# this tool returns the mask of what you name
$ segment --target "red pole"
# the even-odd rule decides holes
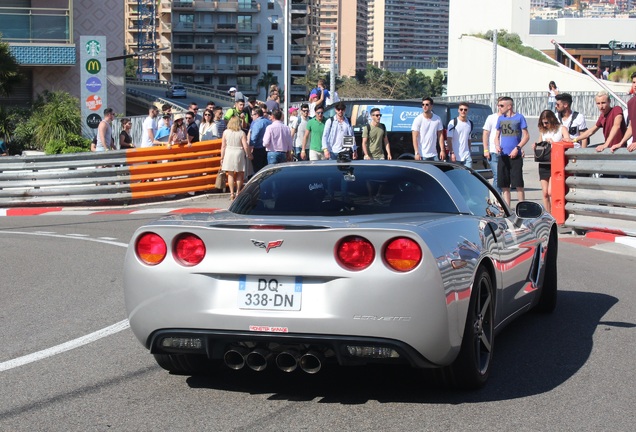
[[[567,192],[567,188],[565,182],[567,175],[565,171],[565,167],[567,160],[565,154],[565,150],[569,148],[573,148],[574,144],[570,142],[556,142],[552,143],[551,160],[551,186],[552,208],[552,214],[559,225],[563,225],[566,219],[565,203],[565,196]]]

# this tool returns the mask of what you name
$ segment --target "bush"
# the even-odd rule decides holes
[[[44,152],[47,154],[65,154],[72,153],[89,152],[91,140],[87,139],[75,134],[70,133],[68,136],[66,141],[58,140],[52,140],[47,143],[44,148]]]
[[[509,33],[504,30],[498,32],[497,37],[497,44],[521,55],[552,65],[557,65],[557,63],[546,56],[544,53],[529,46],[524,45],[519,35],[515,33]],[[493,35],[492,31],[489,31],[484,34],[475,34],[473,36],[492,41]]]

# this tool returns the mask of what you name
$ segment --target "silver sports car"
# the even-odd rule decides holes
[[[198,374],[218,361],[235,370],[245,367],[260,371],[268,367],[287,372],[298,370],[313,374],[328,364],[353,365],[372,363],[407,364],[415,368],[436,368],[449,384],[459,388],[477,388],[484,384],[491,370],[495,336],[510,320],[531,309],[549,313],[555,308],[557,293],[557,227],[553,218],[534,202],[519,202],[514,212],[479,174],[458,165],[435,162],[397,161],[343,161],[293,163],[269,166],[254,177],[227,210],[165,217],[135,231],[125,261],[125,300],[131,328],[139,341],[151,351],[159,365],[173,373]]]

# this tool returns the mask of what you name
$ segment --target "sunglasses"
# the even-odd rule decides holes
[[[464,108],[459,108],[459,111],[462,112],[468,111],[468,109]]]
[[[324,113],[322,112],[315,112],[316,115],[321,115]]]
[[[423,103],[422,106],[429,106],[432,104],[428,103]]]
[[[373,114],[372,116],[378,117],[382,117],[382,115],[380,114]]]
[[[192,117],[186,117],[186,120],[191,120],[194,118]]]
[[[300,111],[305,112],[309,112],[309,110],[307,109],[303,109]]]
[[[336,108],[336,111],[342,111],[345,109],[343,108]]]

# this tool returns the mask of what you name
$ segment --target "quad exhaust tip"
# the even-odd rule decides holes
[[[243,347],[230,347],[225,353],[223,358],[226,366],[234,370],[239,370],[246,366],[255,371],[259,372],[266,369],[270,360],[273,355],[271,351],[260,348],[249,350]],[[322,369],[322,365],[324,361],[324,356],[320,353],[316,351],[309,351],[303,354],[293,350],[287,350],[277,354],[275,358],[275,364],[280,371],[290,373],[299,368],[306,373],[311,374],[316,374]]]
[[[271,352],[263,349],[258,348],[248,353],[245,357],[245,362],[248,367],[253,370],[259,372],[265,370],[267,366],[269,359],[272,355]]]
[[[282,371],[290,373],[297,369],[299,360],[301,356],[298,352],[294,351],[283,351],[277,355],[276,360],[276,364],[278,368]]]
[[[312,374],[318,373],[321,369],[324,358],[322,354],[316,351],[309,351],[301,357],[299,361],[299,365],[302,370],[307,373]]]

